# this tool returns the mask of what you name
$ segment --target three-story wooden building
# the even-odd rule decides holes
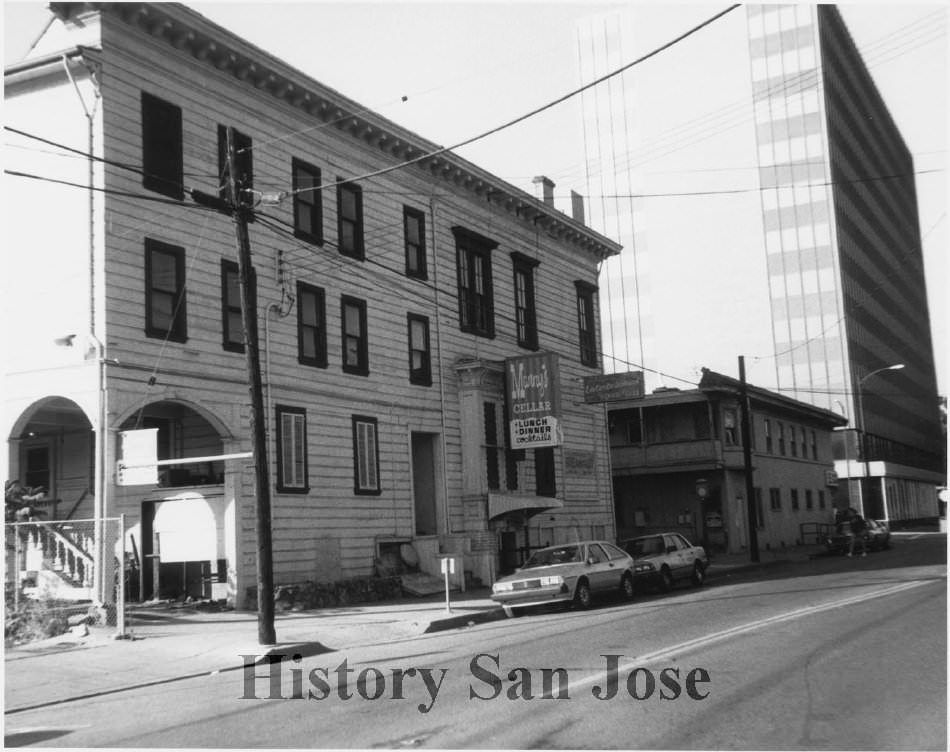
[[[523,547],[615,533],[604,411],[583,401],[583,379],[600,372],[597,284],[598,264],[621,248],[554,207],[355,103],[179,4],[52,3],[55,19],[24,61],[6,68],[7,196],[6,353],[3,424],[9,441],[7,476],[47,487],[55,517],[126,514],[128,547],[141,561],[141,596],[225,595],[241,606],[255,581],[254,476],[249,460],[209,460],[162,467],[158,485],[117,485],[120,431],[157,428],[158,459],[218,457],[252,449],[234,222],[195,197],[219,195],[227,181],[226,132],[236,136],[236,178],[255,206],[249,232],[256,289],[271,479],[274,575],[277,582],[329,582],[372,575],[395,556],[437,574],[439,556],[452,552],[484,583],[516,563]],[[514,418],[505,372],[526,363],[543,367],[558,440],[542,445],[513,445],[507,427]]]

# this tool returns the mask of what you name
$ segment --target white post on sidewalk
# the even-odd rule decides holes
[[[445,590],[445,609],[447,613],[451,613],[450,600],[449,592],[450,593],[449,575],[455,573],[455,561],[454,557],[441,557],[441,570],[444,576]]]
[[[125,623],[126,591],[125,582],[127,571],[125,557],[126,559],[125,542],[125,515],[124,513],[119,516],[119,566],[118,587],[116,609],[116,639],[125,639]]]

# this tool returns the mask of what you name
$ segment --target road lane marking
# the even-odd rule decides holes
[[[682,652],[709,645],[731,637],[764,627],[827,611],[852,605],[877,598],[885,597],[930,583],[935,580],[916,580],[817,605],[805,607],[788,612],[761,619],[680,643],[676,645],[641,655],[619,666],[618,672],[628,673],[645,664],[669,658]],[[603,679],[601,672],[594,675],[570,682],[567,688],[569,692],[583,688]]]

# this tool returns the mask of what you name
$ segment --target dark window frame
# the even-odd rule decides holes
[[[351,182],[346,182],[344,178],[338,176],[337,191],[337,214],[338,250],[341,255],[361,261],[365,261],[365,235],[363,198],[361,186]],[[346,194],[353,195],[355,216],[351,217],[344,215],[344,198]],[[344,240],[344,229],[348,222],[353,226],[353,249],[346,247]]]
[[[556,460],[553,447],[546,447],[534,449],[535,473],[535,483],[536,495],[544,497],[557,497]]]
[[[525,460],[526,449],[513,449],[511,445],[510,419],[509,408],[506,400],[502,401],[502,422],[503,442],[505,457],[505,488],[510,491],[516,491],[519,487],[519,463]]]
[[[595,302],[595,297],[598,290],[597,286],[578,279],[575,283],[577,302],[576,301],[580,361],[582,365],[590,367],[598,367],[600,363],[597,348],[597,322]]]
[[[770,504],[770,510],[774,512],[780,512],[782,508],[781,489],[774,487],[769,488]]]
[[[341,355],[343,372],[354,375],[369,376],[368,320],[367,311],[367,304],[365,300],[344,294],[341,298],[341,332],[342,350]],[[347,307],[355,307],[359,313],[359,333],[355,335],[347,330]],[[358,363],[354,365],[347,362],[348,344],[349,339],[355,339],[357,343],[357,353]]]
[[[513,267],[514,300],[516,335],[518,346],[535,352],[539,347],[535,290],[535,270],[539,264],[537,260],[517,252],[511,253]]]
[[[244,353],[245,349],[241,301],[240,296],[240,276],[238,263],[222,258],[221,265],[221,298],[222,320],[222,346],[225,351],[237,353]],[[231,314],[236,313],[242,322],[238,338],[230,329]],[[237,290],[237,300],[233,302],[230,298],[229,276],[233,274]]]
[[[736,407],[723,407],[723,442],[725,446],[739,446],[740,442],[739,425],[739,409]]]
[[[305,408],[293,407],[287,405],[277,404],[275,410],[276,429],[277,481],[276,488],[279,493],[305,494],[309,492],[309,469],[307,431],[307,417]],[[289,483],[284,470],[284,463],[286,448],[284,442],[283,419],[285,415],[299,416],[303,418],[301,438],[302,442],[303,476],[303,485]]]
[[[298,345],[298,363],[312,367],[323,368],[328,368],[326,299],[324,289],[298,280],[296,287],[297,291],[297,323]],[[304,321],[307,310],[305,303],[312,297],[318,323],[311,324]],[[305,353],[308,338],[315,355],[311,356]]]
[[[456,240],[456,261],[460,331],[487,338],[495,338],[494,312],[494,297],[492,273],[492,251],[498,246],[496,242],[460,226],[451,227]]]
[[[486,479],[487,487],[490,491],[498,491],[501,487],[500,459],[499,455],[503,445],[498,442],[498,424],[496,403],[489,401],[483,401],[483,417]]]
[[[406,275],[412,278],[424,280],[428,279],[427,262],[426,231],[426,216],[424,212],[409,206],[403,206],[403,224],[405,249]],[[417,223],[418,243],[412,240],[410,231],[412,222]]]
[[[382,486],[380,476],[379,441],[378,420],[374,417],[362,415],[352,415],[352,422],[354,466],[354,494],[359,495],[370,495],[377,496],[382,494]],[[360,425],[367,425],[372,426],[373,448],[373,455],[371,459],[373,463],[372,471],[375,476],[375,488],[368,485],[363,486],[362,469],[360,463]]]
[[[185,280],[184,247],[176,246],[151,238],[145,238],[145,333],[147,337],[165,339],[176,342],[183,343],[187,341],[187,310],[185,290]],[[159,254],[170,256],[175,262],[175,289],[171,291],[164,290],[158,291],[154,289],[153,257]],[[170,296],[172,313],[170,327],[160,327],[154,323],[153,301],[157,291]]]
[[[141,95],[141,131],[142,143],[143,187],[174,199],[180,200],[184,199],[182,108],[178,106],[142,90]]]
[[[323,245],[324,239],[322,189],[322,172],[320,168],[293,156],[291,163],[293,195],[293,224],[295,237],[315,245]],[[305,207],[309,207],[311,220],[308,227],[304,227],[303,216]]]
[[[432,386],[432,373],[431,364],[432,360],[429,317],[417,314],[409,313],[407,317],[407,331],[409,366],[410,383],[422,386]],[[420,349],[413,336],[413,324],[421,324],[423,328],[423,337],[424,341]],[[422,364],[416,368],[414,356],[416,352],[420,354]]]

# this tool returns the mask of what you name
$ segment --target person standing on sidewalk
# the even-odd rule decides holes
[[[861,544],[861,556],[866,558],[866,545],[864,535],[867,528],[867,524],[864,518],[851,508],[851,514],[848,522],[849,532],[849,548],[847,556],[852,557],[854,550],[856,540],[859,539]]]

